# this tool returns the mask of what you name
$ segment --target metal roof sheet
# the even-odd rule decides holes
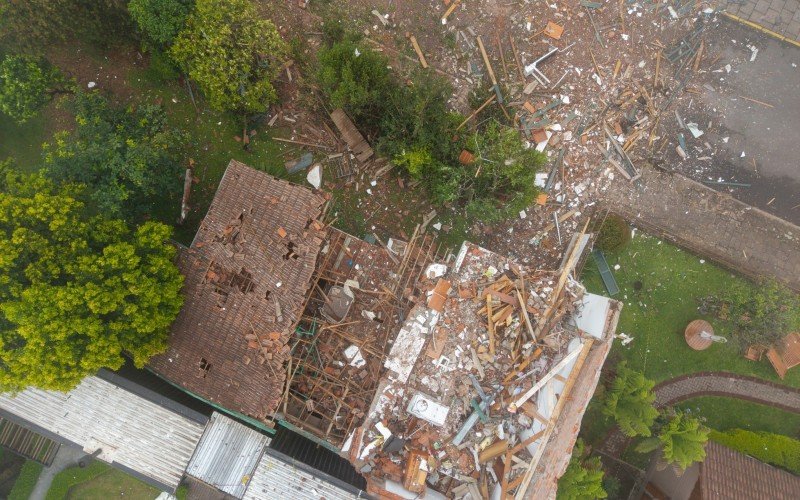
[[[188,474],[237,498],[241,498],[270,439],[266,436],[221,414],[214,412],[186,470]]]
[[[301,466],[288,463],[275,456],[273,452],[268,451],[263,455],[244,495],[244,500],[271,500],[280,499],[303,500],[334,500],[355,499],[359,497],[338,486],[307,471]]]
[[[173,491],[176,489],[203,431],[204,425],[177,414],[98,377],[91,376],[86,378],[72,391],[65,393],[30,388],[15,395],[0,394],[0,408],[36,426],[82,447],[89,453],[102,450],[98,457],[106,462],[119,464]]]

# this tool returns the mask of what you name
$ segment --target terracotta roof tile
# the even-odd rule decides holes
[[[792,500],[800,498],[800,477],[771,466],[710,440],[706,448],[706,459],[701,465],[700,475],[702,499],[747,500]]]
[[[184,291],[185,305],[172,327],[168,351],[151,359],[150,367],[169,380],[223,407],[260,418],[274,412],[282,396],[288,347],[287,342],[299,317],[324,234],[312,223],[319,215],[324,199],[310,190],[275,178],[235,161],[230,161],[211,206],[196,235],[191,247],[180,251],[178,265],[185,277]]]

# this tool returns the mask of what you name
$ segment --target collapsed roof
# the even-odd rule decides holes
[[[149,366],[164,378],[212,402],[247,415],[262,418],[274,412],[283,394],[289,339],[298,320],[323,237],[323,225],[317,221],[325,199],[310,190],[273,177],[233,160],[229,164],[212,203],[190,247],[180,249],[178,265],[185,278],[184,289],[185,303],[172,328],[167,352],[152,359]]]

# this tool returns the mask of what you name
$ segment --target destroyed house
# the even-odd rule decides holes
[[[348,459],[367,480],[368,492],[378,497],[400,498],[485,497],[549,498],[555,494],[557,478],[565,471],[585,411],[610,348],[621,303],[587,293],[573,275],[590,237],[583,233],[573,238],[557,271],[529,269],[477,245],[465,243],[458,254],[441,255],[432,238],[418,228],[403,240],[374,238],[374,244],[328,226],[324,196],[232,161],[192,245],[180,251],[179,264],[186,277],[184,307],[174,325],[168,351],[152,360],[151,368],[169,381],[224,408],[293,430]]]
[[[236,161],[231,161],[221,181],[214,199],[190,247],[179,249],[178,265],[185,278],[184,291],[185,303],[172,328],[167,352],[152,359],[149,366],[160,376],[219,406],[259,419],[272,415],[283,395],[288,355],[287,343],[298,320],[323,237],[323,227],[317,220],[325,198],[309,190],[272,177]]]

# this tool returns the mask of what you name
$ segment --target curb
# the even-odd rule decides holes
[[[795,46],[800,47],[800,41],[787,37],[769,29],[764,27],[757,23],[745,19],[730,13],[724,12],[723,15],[732,20],[762,32],[781,41],[786,42]]]

